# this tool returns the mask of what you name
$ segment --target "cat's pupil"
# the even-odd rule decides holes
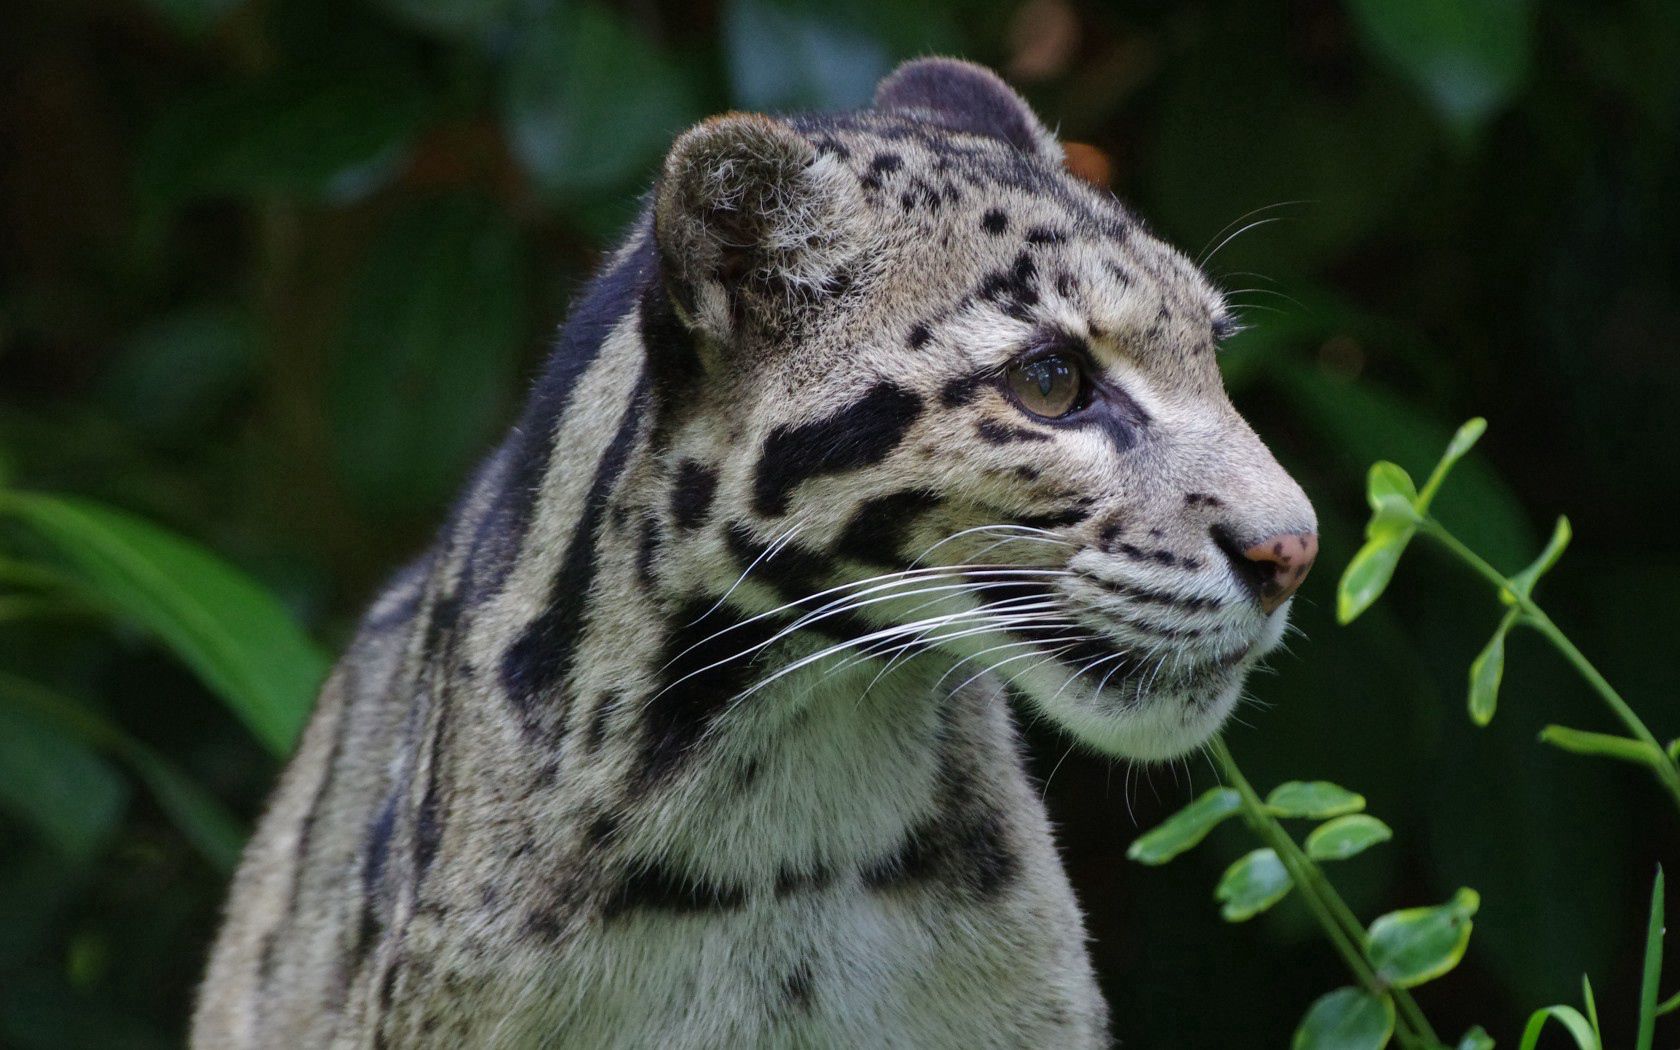
[[[1056,378],[1053,369],[1047,364],[1038,365],[1039,373],[1039,387],[1041,395],[1048,396],[1054,387]]]

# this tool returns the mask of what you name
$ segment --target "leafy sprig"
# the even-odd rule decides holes
[[[1390,912],[1362,927],[1335,889],[1320,864],[1347,859],[1392,838],[1391,828],[1365,811],[1363,796],[1328,781],[1290,781],[1275,788],[1262,800],[1240,771],[1224,742],[1216,738],[1208,747],[1223,782],[1133,842],[1127,856],[1144,864],[1163,864],[1200,844],[1216,826],[1237,815],[1262,844],[1228,866],[1214,891],[1226,921],[1247,921],[1296,893],[1355,978],[1353,984],[1333,990],[1311,1004],[1295,1031],[1292,1050],[1380,1050],[1396,1039],[1406,1050],[1447,1050],[1408,990],[1451,973],[1467,951],[1480,898],[1474,889],[1461,888],[1445,903]],[[1504,669],[1506,637],[1518,626],[1536,630],[1564,656],[1628,731],[1626,736],[1548,725],[1539,739],[1566,751],[1632,762],[1648,767],[1680,806],[1680,739],[1664,748],[1642,720],[1533,599],[1535,586],[1558,564],[1573,535],[1567,519],[1559,517],[1548,544],[1531,563],[1512,576],[1500,573],[1430,515],[1430,506],[1455,466],[1485,433],[1485,421],[1474,418],[1459,429],[1421,488],[1398,464],[1379,461],[1369,471],[1366,495],[1372,512],[1365,531],[1366,541],[1347,566],[1338,586],[1337,615],[1343,625],[1352,622],[1382,596],[1410,542],[1421,533],[1494,585],[1506,611],[1467,673],[1470,720],[1485,727],[1495,714]],[[1659,1003],[1663,926],[1663,872],[1659,867],[1652,896],[1634,1049],[1652,1050],[1656,1018],[1680,1008],[1680,993]],[[1534,1050],[1549,1024],[1561,1025],[1581,1050],[1605,1050],[1591,983],[1583,978],[1584,1010],[1561,1004],[1540,1008],[1529,1017],[1518,1050]],[[1463,1034],[1453,1050],[1493,1050],[1494,1041],[1480,1025]],[[1300,844],[1284,825],[1285,820],[1309,820],[1317,823]]]
[[[1277,786],[1262,799],[1245,778],[1223,741],[1215,739],[1209,749],[1224,782],[1131,844],[1127,856],[1146,864],[1163,864],[1196,846],[1219,824],[1237,815],[1263,845],[1230,864],[1214,891],[1226,921],[1245,922],[1297,891],[1355,977],[1357,984],[1324,995],[1309,1008],[1294,1037],[1295,1050],[1379,1050],[1397,1036],[1402,1047],[1435,1049],[1443,1045],[1408,990],[1451,971],[1465,953],[1480,896],[1463,888],[1446,904],[1391,912],[1365,927],[1356,918],[1325,875],[1319,864],[1347,859],[1393,837],[1386,823],[1364,813],[1365,798],[1330,781],[1291,781]],[[1314,821],[1303,846],[1285,826],[1283,821]]]
[[[1506,609],[1488,642],[1469,666],[1468,709],[1473,723],[1485,727],[1494,716],[1503,675],[1506,637],[1518,626],[1535,630],[1557,650],[1595,692],[1629,734],[1621,736],[1550,725],[1541,730],[1540,740],[1567,751],[1640,764],[1652,771],[1680,809],[1680,739],[1665,748],[1628,703],[1542,609],[1532,596],[1538,582],[1558,564],[1573,535],[1567,518],[1559,517],[1547,545],[1529,565],[1513,575],[1502,574],[1430,514],[1431,503],[1456,463],[1475,445],[1487,427],[1478,417],[1462,425],[1420,490],[1403,468],[1391,462],[1378,462],[1369,471],[1366,496],[1373,513],[1365,529],[1366,541],[1346,568],[1338,587],[1337,613],[1340,623],[1351,623],[1382,595],[1411,539],[1421,533],[1494,586],[1499,599]]]

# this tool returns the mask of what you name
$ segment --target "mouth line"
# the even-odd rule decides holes
[[[1164,607],[1183,612],[1212,612],[1224,608],[1226,599],[1210,595],[1196,596],[1186,596],[1119,580],[1101,577],[1082,571],[1080,578],[1107,592],[1140,605]]]
[[[1208,632],[1205,628],[1185,627],[1172,627],[1141,619],[1128,618],[1118,613],[1105,613],[1099,610],[1104,619],[1115,625],[1149,637],[1181,642],[1198,640],[1204,638]]]
[[[1073,672],[1073,676],[1095,689],[1104,690],[1133,683],[1148,682],[1150,692],[1197,689],[1217,683],[1240,667],[1254,651],[1254,642],[1244,642],[1227,651],[1206,657],[1197,654],[1185,661],[1185,654],[1142,655],[1130,651],[1114,639],[1105,636],[1074,641],[1027,638],[1054,655],[1056,662]]]
[[[1226,607],[1226,599],[1210,595],[1184,596],[1119,581],[1102,579],[1085,572],[1074,573],[1073,585],[1054,586],[1039,582],[993,583],[984,604],[995,605],[1032,599],[1059,601],[1068,605],[1071,611],[1084,613],[1139,632],[1175,640],[1197,639],[1228,628],[1215,618],[1210,627],[1174,627],[1154,622],[1143,608],[1124,609],[1097,600],[1074,589],[1078,583],[1088,584],[1110,594],[1128,599],[1136,606],[1166,609],[1178,613],[1214,613]]]
[[[1228,594],[1182,594],[1143,583],[1100,576],[1087,569],[1079,569],[1061,589],[1066,599],[1094,616],[1140,633],[1176,641],[1202,640],[1211,642],[1216,636],[1258,633],[1271,617],[1256,606],[1250,610],[1245,600]],[[1169,621],[1184,619],[1189,626],[1172,626],[1157,619],[1162,616]]]
[[[1077,597],[1037,582],[1007,586],[988,603],[1018,601],[1026,598],[1057,599],[1069,606],[1068,613],[1087,624],[1089,637],[1069,639],[1064,631],[1017,625],[1009,633],[1038,647],[1080,680],[1097,690],[1146,681],[1151,692],[1192,690],[1214,685],[1233,674],[1255,651],[1262,639],[1224,625],[1205,628],[1167,626],[1093,606]],[[1150,596],[1139,604],[1170,605],[1175,609],[1207,609],[1207,598],[1182,599],[1162,592],[1137,591]],[[1135,587],[1082,574],[1082,578],[1110,589]],[[1154,643],[1119,637],[1120,631],[1131,631]],[[1174,651],[1159,653],[1162,644],[1174,646]]]

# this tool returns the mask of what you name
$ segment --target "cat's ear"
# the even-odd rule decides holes
[[[928,120],[954,130],[995,137],[1054,164],[1063,163],[1063,152],[1054,135],[1042,124],[1027,102],[992,71],[973,63],[950,58],[932,57],[907,61],[882,81],[875,94],[874,109],[885,112],[900,112]]]
[[[787,124],[760,114],[730,114],[707,120],[679,137],[667,157],[655,192],[654,229],[671,294],[693,325],[715,339],[729,341],[746,334],[742,329],[784,323],[799,310],[834,293],[855,254],[856,179],[840,164],[824,156]]]

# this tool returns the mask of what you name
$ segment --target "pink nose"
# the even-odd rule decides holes
[[[1243,550],[1243,556],[1252,566],[1251,571],[1261,606],[1268,614],[1276,610],[1296,592],[1313,564],[1318,550],[1318,536],[1314,533],[1283,533],[1271,537]]]

